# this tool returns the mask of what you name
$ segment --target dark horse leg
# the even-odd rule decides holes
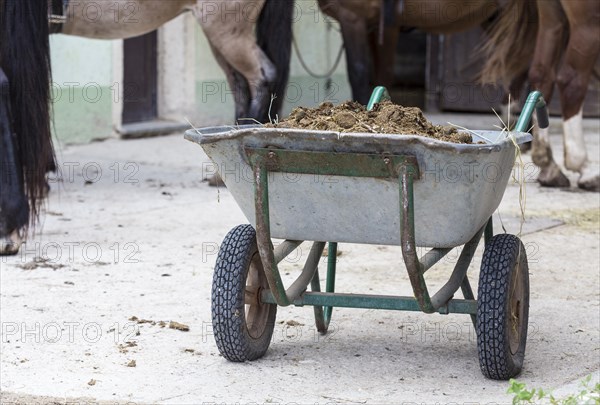
[[[374,52],[373,58],[374,66],[374,84],[378,86],[386,86],[388,89],[394,86],[395,78],[394,68],[400,30],[395,26],[390,27],[385,27],[383,34],[383,40],[380,44],[379,37],[379,33],[371,33],[371,48]]]
[[[200,0],[194,11],[196,17],[213,48],[213,52],[228,76],[228,80],[234,91],[238,89],[248,89],[249,93],[236,95],[236,118],[252,118],[260,122],[269,122],[269,110],[273,117],[278,113],[285,98],[285,89],[288,81],[292,38],[292,20],[294,9],[294,0],[258,0],[255,5],[262,5],[262,9],[254,7],[244,19],[244,23],[233,26],[220,19],[208,18]],[[240,75],[244,77],[245,85],[238,84]],[[251,33],[256,27],[256,41]],[[271,96],[276,96],[271,105]],[[256,24],[249,23],[256,18]]]
[[[366,105],[370,99],[371,89],[369,84],[370,72],[370,62],[371,58],[368,37],[367,22],[365,18],[356,14],[336,1],[328,0],[319,0],[319,6],[323,12],[336,20],[340,23],[346,54],[348,77],[352,90],[354,100]]]
[[[238,124],[266,123],[275,118],[281,111],[285,97],[286,88],[289,77],[292,37],[292,20],[294,9],[294,0],[265,0],[256,25],[256,41],[260,51],[254,53],[259,63],[259,72],[253,75],[247,65],[248,58],[244,58],[227,43],[222,42],[223,38],[219,35],[215,36],[219,29],[209,25],[203,25],[205,32],[209,38],[214,56],[226,75],[228,83],[234,95],[235,107],[235,117]],[[220,186],[225,185],[218,173],[207,178],[209,186]],[[235,41],[244,32],[236,31],[228,34],[229,41]],[[197,10],[197,17],[202,25],[203,19]],[[251,52],[251,49],[245,49],[244,52]]]
[[[561,57],[561,47],[567,34],[566,19],[559,2],[555,0],[542,3],[538,2],[539,22],[535,49],[528,77],[533,89],[541,91],[547,101],[551,100],[554,85],[556,78],[556,69]],[[564,175],[553,157],[547,128],[538,130],[537,137],[533,139],[532,157],[533,161],[541,170],[537,180],[541,185],[552,187],[568,187],[570,183],[568,178]]]
[[[597,0],[590,0],[570,1],[562,0],[561,4],[569,22],[569,38],[562,64],[558,71],[557,82],[560,94],[563,121],[564,159],[566,168],[580,173],[578,184],[580,188],[591,191],[600,191],[600,176],[597,168],[593,168],[589,163],[583,131],[582,118],[582,109],[590,78],[600,51],[600,5]]]
[[[20,165],[17,154],[15,153],[14,134],[11,129],[9,114],[9,88],[8,79],[0,67],[0,195],[0,255],[12,255],[18,252],[21,242],[19,231],[28,224],[29,209],[23,186],[21,174],[19,169]]]
[[[276,69],[275,78],[267,81],[266,85],[263,90],[259,92],[258,100],[250,100],[250,116],[264,122],[274,119],[276,114],[280,113],[284,103],[289,76],[293,34],[292,25],[294,10],[294,0],[267,0],[257,22],[256,30],[257,44]],[[272,101],[271,96],[276,96]]]

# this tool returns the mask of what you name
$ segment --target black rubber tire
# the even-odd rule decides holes
[[[213,332],[217,346],[221,354],[228,360],[238,362],[255,360],[263,356],[268,349],[272,336],[276,317],[277,305],[273,304],[262,304],[258,298],[262,289],[268,287],[257,248],[255,229],[250,225],[241,225],[232,229],[226,236],[219,251],[214,271],[212,289],[212,316]],[[246,293],[247,287],[249,292],[247,297]],[[252,298],[246,303],[248,297]]]
[[[481,371],[488,378],[498,380],[507,380],[520,374],[523,365],[527,336],[529,305],[529,276],[527,258],[525,248],[517,236],[506,234],[500,234],[493,237],[485,248],[481,267],[478,290],[478,308],[476,326],[479,360]]]

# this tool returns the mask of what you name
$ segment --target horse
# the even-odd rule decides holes
[[[109,2],[90,0],[71,1],[67,0],[0,0],[0,137],[2,145],[0,152],[0,255],[16,254],[29,228],[37,222],[47,190],[46,173],[55,167],[51,131],[50,100],[51,69],[49,51],[49,36],[51,32],[100,39],[119,39],[137,36],[150,32],[183,13],[192,12],[208,38],[214,56],[226,74],[228,82],[234,93],[236,118],[252,118],[265,123],[269,118],[269,111],[279,112],[284,96],[272,99],[272,95],[283,95],[288,78],[291,53],[293,0],[114,0]]]
[[[377,77],[390,77],[399,29],[404,28],[415,28],[432,34],[451,34],[481,25],[490,20],[498,12],[498,2],[493,0],[328,0],[318,0],[320,9],[326,14],[339,22],[346,51],[348,75],[354,99],[364,104],[368,102],[371,91],[369,83],[371,59],[369,33],[374,27],[379,29],[379,52],[375,55],[378,59],[376,65],[379,70]]]
[[[567,169],[579,173],[578,186],[582,190],[600,191],[600,174],[590,166],[583,136],[582,109],[591,76],[594,72],[594,66],[600,53],[600,3],[596,0],[540,0],[529,2],[517,0],[506,0],[505,10],[492,30],[489,42],[483,48],[487,55],[482,77],[486,81],[508,83],[524,71],[528,72],[528,81],[534,90],[540,90],[548,102],[553,94],[554,85],[558,84],[563,124],[564,165]],[[538,179],[541,185],[552,187],[569,187],[571,183],[554,160],[548,136],[548,129],[539,129],[532,144],[532,160],[541,169]]]
[[[484,25],[489,37],[481,49],[486,62],[480,76],[481,83],[503,84],[509,92],[519,92],[527,78],[533,90],[540,90],[547,101],[551,100],[554,83],[558,84],[562,111],[565,168],[580,173],[578,185],[582,190],[596,191],[600,189],[599,173],[589,165],[583,136],[582,119],[582,107],[591,75],[600,50],[600,3],[596,0],[500,0],[496,1],[476,0],[319,0],[320,7],[326,14],[340,22],[347,53],[348,74],[354,98],[364,103],[369,98],[369,45],[367,40],[369,27],[385,22],[386,29],[381,31],[386,48],[382,54],[381,68],[391,67],[392,63],[386,63],[384,58],[392,56],[395,45],[398,30],[402,27],[416,28],[429,33],[446,34],[463,31],[478,25]],[[569,187],[570,183],[554,160],[548,137],[548,129],[540,129],[534,138],[532,156],[534,163],[541,168],[538,181],[542,186],[557,187]],[[393,19],[381,12],[386,7],[392,6]]]

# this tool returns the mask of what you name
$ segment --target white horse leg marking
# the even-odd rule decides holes
[[[563,121],[563,128],[564,132],[563,136],[564,146],[564,157],[565,167],[570,170],[577,172],[581,172],[581,170],[587,161],[587,154],[584,141],[582,119],[582,109],[575,116]]]

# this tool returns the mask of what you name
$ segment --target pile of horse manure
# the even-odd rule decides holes
[[[422,111],[416,107],[405,107],[395,104],[390,101],[384,101],[375,105],[371,111],[367,111],[366,107],[357,102],[348,101],[336,106],[329,102],[325,102],[313,109],[302,107],[295,108],[288,117],[277,123],[267,124],[266,127],[303,129],[342,132],[367,133],[377,133],[407,135],[418,135],[437,139],[448,142],[468,144],[473,143],[471,135],[464,132],[458,132],[455,127],[434,125],[425,118]]]

